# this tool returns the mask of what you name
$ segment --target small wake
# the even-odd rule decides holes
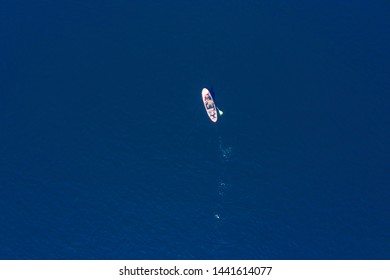
[[[219,139],[219,144],[218,148],[220,153],[220,155],[224,162],[227,162],[231,160],[232,151],[232,147],[224,147],[223,143],[222,145],[222,140],[220,136]]]
[[[217,181],[217,187],[218,195],[221,197],[225,196],[226,192],[230,186],[228,183],[223,182],[221,178],[218,178]]]
[[[231,161],[232,155],[232,147],[226,146],[222,143],[222,138],[220,135],[218,138],[218,156],[220,157],[221,161],[222,168],[220,170],[221,173],[217,176],[216,181],[216,187],[218,198],[218,210],[213,213],[213,218],[222,221],[226,218],[223,213],[225,212],[223,208],[225,198],[231,186],[226,180],[224,169],[226,172],[226,168],[229,168],[227,163]]]

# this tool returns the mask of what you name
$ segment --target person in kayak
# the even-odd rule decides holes
[[[206,96],[205,94],[205,100],[206,104],[205,104],[207,109],[211,109],[215,107],[214,102],[208,93]]]

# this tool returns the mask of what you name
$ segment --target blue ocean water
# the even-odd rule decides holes
[[[255,0],[171,1],[83,0],[51,1],[3,0],[0,12],[0,259],[390,259],[390,146],[390,81],[390,29],[388,1],[265,1]],[[210,123],[200,97],[202,87],[213,87],[217,104],[225,113],[216,124]]]

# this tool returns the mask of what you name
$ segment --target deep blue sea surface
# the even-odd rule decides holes
[[[329,1],[213,0],[206,1],[76,0],[50,1],[2,0],[0,13],[0,259],[390,259],[390,1]],[[225,112],[216,125],[208,119],[201,100],[202,87],[214,88],[217,105]]]

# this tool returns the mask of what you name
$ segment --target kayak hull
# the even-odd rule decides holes
[[[218,114],[216,105],[215,104],[212,96],[210,92],[207,88],[203,88],[202,91],[202,100],[204,104],[204,106],[209,117],[212,122],[217,122],[218,118]]]

